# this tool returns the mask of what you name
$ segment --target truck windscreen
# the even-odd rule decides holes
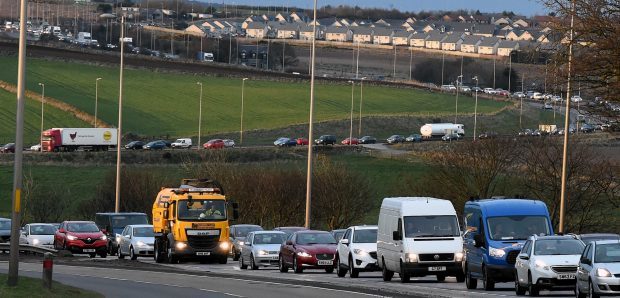
[[[226,220],[226,206],[225,201],[219,200],[180,200],[178,203],[178,216],[179,220],[192,221],[217,221]]]
[[[487,220],[489,229],[489,233],[490,239],[499,241],[506,240],[525,240],[530,236],[534,234],[541,235],[539,234],[549,235],[550,231],[547,219],[545,216],[502,216],[500,217],[492,217]]]
[[[460,236],[459,226],[455,215],[437,215],[435,216],[404,216],[404,229],[406,238],[423,237],[453,237]]]

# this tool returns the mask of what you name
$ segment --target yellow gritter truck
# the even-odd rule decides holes
[[[155,236],[155,261],[159,263],[165,262],[176,263],[181,259],[199,259],[202,263],[210,259],[214,259],[225,265],[230,250],[229,235],[229,221],[234,220],[238,217],[238,205],[228,201],[219,182],[207,179],[183,179],[181,186],[177,188],[163,188],[158,194],[153,205],[153,225]]]

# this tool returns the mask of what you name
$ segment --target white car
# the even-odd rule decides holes
[[[182,139],[178,139],[174,142],[171,145],[172,148],[190,148],[192,145],[192,140],[189,138],[180,138]]]
[[[446,91],[454,91],[456,90],[456,86],[449,84],[451,85],[443,85],[441,86],[441,90]]]
[[[536,92],[532,95],[532,99],[537,100],[542,100],[544,99],[544,95],[542,93]]]
[[[484,93],[489,94],[495,94],[498,92],[495,89],[491,88],[484,88],[483,91]]]
[[[119,259],[124,259],[125,256],[129,256],[131,260],[135,260],[140,256],[154,256],[154,233],[152,225],[142,224],[140,225],[127,225],[121,234],[116,234],[116,242],[118,246],[117,250]]]
[[[377,259],[377,226],[352,226],[346,230],[342,238],[339,242],[337,247],[336,268],[338,277],[344,277],[348,271],[351,278],[357,278],[362,271],[379,271]]]
[[[239,265],[240,269],[245,269],[249,268],[253,270],[259,269],[261,267],[267,267],[271,266],[276,267],[279,265],[279,258],[280,248],[282,244],[286,239],[286,235],[284,232],[276,231],[255,231],[248,233],[246,240],[240,248],[241,250],[239,261]]]
[[[57,229],[57,226],[52,224],[38,223],[32,223],[24,226],[21,233],[20,238],[20,244],[25,244],[53,249],[54,235]]]
[[[34,145],[30,147],[30,151],[41,151],[41,144],[38,144]]]
[[[521,99],[521,98],[525,98],[526,95],[522,92],[518,91],[520,92],[515,92],[513,95],[513,97]]]
[[[573,95],[573,97],[572,95],[570,99],[572,103],[573,101],[574,103],[583,101],[583,99],[578,95]]]
[[[591,242],[587,245],[580,259],[577,275],[575,293],[578,298],[608,296],[620,296],[620,242],[617,240],[604,240]]]
[[[585,246],[583,242],[577,239],[573,236],[540,236],[532,235],[525,243],[521,251],[516,260],[515,267],[515,291],[517,295],[524,295],[526,291],[532,296],[538,296],[540,289],[555,290],[561,290],[574,289],[576,275],[580,257]]]
[[[235,144],[234,140],[230,139],[225,139],[223,140],[224,144],[224,148],[225,147],[227,148],[232,147],[230,148],[235,147],[236,144]]]

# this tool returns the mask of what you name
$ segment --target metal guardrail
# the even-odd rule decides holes
[[[42,254],[47,253],[51,253],[55,255],[56,255],[58,251],[57,250],[43,247],[30,245],[26,244],[20,244],[19,247],[19,251],[29,252],[34,253]],[[10,251],[10,243],[0,243],[0,251]]]

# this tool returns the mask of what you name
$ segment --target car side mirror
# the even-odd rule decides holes
[[[402,238],[399,232],[400,231],[393,231],[393,240],[395,241],[402,240]]]
[[[519,258],[523,260],[528,260],[530,259],[528,255],[527,254],[526,254],[519,255]]]
[[[591,265],[591,260],[587,258],[582,258],[581,261],[581,263]]]
[[[482,234],[478,234],[474,235],[474,246],[478,248],[483,247],[484,245],[484,238]]]
[[[293,245],[293,242],[291,240],[287,240],[286,243],[286,245]]]
[[[341,239],[340,242],[345,245],[349,245],[349,239]]]

